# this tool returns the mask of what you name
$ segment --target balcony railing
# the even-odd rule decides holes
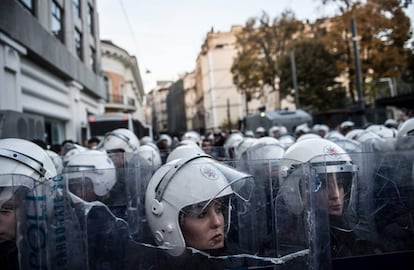
[[[108,107],[112,107],[122,109],[131,111],[135,111],[137,109],[136,106],[136,102],[133,98],[120,95],[108,95],[108,98],[106,106]]]
[[[399,96],[402,96],[410,94],[414,94],[414,84],[410,84],[406,83],[401,80],[393,80],[390,78],[382,78],[376,85],[376,98],[387,98]]]

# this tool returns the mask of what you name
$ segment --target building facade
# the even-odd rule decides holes
[[[253,99],[246,104],[246,99],[245,94],[238,90],[236,86],[233,82],[231,68],[234,59],[237,55],[237,40],[236,35],[242,30],[242,26],[232,26],[230,32],[218,32],[210,31],[207,35],[204,43],[196,61],[196,92],[203,96],[203,106],[198,111],[197,116],[203,115],[204,119],[206,132],[221,130],[231,128],[238,128],[239,124],[247,114],[257,111],[260,107],[265,106],[270,109],[274,109],[279,102],[278,97],[273,93],[268,93],[271,89],[264,89],[265,93],[262,100]]]
[[[112,43],[111,41],[103,40],[101,42],[102,68],[104,76],[106,95],[107,93],[107,100],[105,104],[105,113],[117,112],[130,113],[134,118],[139,120],[141,123],[145,123],[145,114],[143,106],[144,98],[144,92],[143,85],[137,60],[135,56],[130,56],[128,52]]]
[[[189,72],[182,76],[184,92],[184,102],[185,106],[186,124],[187,130],[194,130],[202,133],[202,127],[197,115],[197,108],[200,97],[197,94],[196,85],[196,81],[195,72]]]
[[[169,91],[169,87],[172,85],[173,81],[157,81],[155,88],[146,94],[146,108],[147,106],[146,115],[146,119],[148,123],[151,123],[152,128],[155,141],[157,138],[158,140],[159,135],[164,133],[169,134],[168,125],[168,121],[167,96]]]
[[[186,112],[185,94],[184,87],[183,79],[179,79],[170,85],[167,96],[167,126],[169,134],[180,139],[187,129]]]
[[[0,5],[0,110],[8,110],[44,117],[44,137],[30,139],[43,139],[50,144],[58,144],[68,138],[82,143],[87,137],[87,120],[89,115],[103,112],[106,95],[103,78],[101,74],[99,31],[95,0],[55,0],[51,1],[21,0],[1,0]]]

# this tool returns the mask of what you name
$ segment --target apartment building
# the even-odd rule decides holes
[[[238,90],[233,83],[231,69],[233,63],[233,59],[237,56],[237,44],[236,35],[242,30],[242,26],[231,26],[230,32],[216,32],[212,31],[208,32],[204,43],[196,61],[196,93],[203,96],[203,106],[199,110],[197,115],[204,115],[205,128],[207,132],[225,129],[229,127],[236,128],[239,126],[239,122],[248,114],[257,111],[259,107],[264,106],[268,108],[274,109],[279,102],[278,97],[269,93],[270,89],[264,89],[265,93],[261,100],[253,99],[246,105],[246,99],[245,94]]]
[[[167,97],[169,92],[169,88],[173,82],[171,81],[157,81],[155,88],[146,94],[146,104],[147,108],[146,113],[146,119],[147,123],[151,123],[152,129],[153,129],[154,139],[157,139],[159,135],[165,133],[169,133],[168,126],[167,101]]]
[[[197,111],[198,105],[200,98],[197,94],[196,85],[196,81],[195,72],[185,73],[182,77],[183,82],[184,98],[185,107],[186,123],[187,130],[193,130],[202,131],[204,126],[203,123],[205,122],[199,120],[197,115]]]
[[[101,43],[102,67],[105,84],[105,88],[107,96],[106,104],[104,105],[105,113],[120,112],[132,114],[133,118],[138,119],[141,123],[145,123],[145,114],[143,106],[144,98],[144,89],[138,63],[136,57],[130,55],[127,51],[107,40],[102,40]]]
[[[9,110],[44,119],[44,132],[42,138],[50,144],[58,144],[68,138],[82,143],[87,137],[87,120],[89,115],[103,112],[106,95],[103,78],[101,74],[101,56],[97,10],[95,0],[53,0],[49,1],[33,0],[1,0],[0,5],[0,110]],[[15,121],[17,129],[30,127],[24,118]]]

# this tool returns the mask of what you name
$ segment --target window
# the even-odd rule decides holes
[[[87,19],[89,32],[91,35],[92,36],[94,36],[94,19],[92,18],[94,18],[93,14],[94,16],[94,11],[93,7],[89,4],[88,5],[88,15]]]
[[[80,18],[81,18],[81,9],[80,0],[72,0],[73,12],[75,17]]]
[[[110,101],[111,94],[110,81],[109,79],[105,74],[104,79],[105,87],[107,96]]]
[[[96,72],[95,63],[95,49],[92,47],[90,47],[90,53],[89,62],[91,69],[95,72]]]
[[[30,13],[34,14],[34,10],[33,1],[31,0],[20,0],[20,1],[23,5],[24,7],[30,11]]]
[[[77,29],[75,27],[75,45],[76,53],[79,58],[79,59],[83,59],[82,54],[82,36],[81,32]]]
[[[55,1],[52,1],[51,8],[52,19],[51,24],[51,29],[54,36],[63,42],[64,41],[63,36],[63,27],[62,20],[63,22],[62,10]]]

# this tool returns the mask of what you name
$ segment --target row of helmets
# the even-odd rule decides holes
[[[104,151],[88,150],[70,155],[65,166],[63,174],[59,176],[53,163],[47,152],[32,142],[21,139],[0,139],[0,162],[2,169],[0,176],[0,206],[2,210],[0,215],[1,245],[6,241],[17,246],[20,269],[30,269],[32,263],[40,267],[51,267],[64,266],[70,269],[124,269],[119,258],[122,252],[118,245],[127,246],[124,242],[135,239],[133,233],[148,237],[143,228],[139,233],[131,227],[132,219],[120,219],[110,208],[106,208],[94,198],[89,201],[81,199],[70,187],[71,183],[63,184],[63,180],[70,181],[83,180],[87,178],[92,181],[95,194],[103,197],[111,185],[109,179],[118,177],[111,169],[114,165]],[[150,172],[151,181],[145,185],[145,213],[138,213],[140,225],[148,223],[158,245],[170,247],[169,253],[175,256],[184,252],[185,244],[179,225],[174,230],[171,224],[179,224],[178,217],[184,206],[206,201],[216,198],[226,197],[237,193],[237,197],[248,200],[250,190],[238,192],[243,184],[250,181],[251,176],[231,168],[215,160],[210,156],[201,153],[184,158],[173,159],[163,166]],[[19,197],[25,204],[22,210],[27,211],[21,215],[16,212],[15,206],[3,211],[3,207],[12,199],[13,203],[18,202],[14,191],[21,188],[29,190],[24,197]],[[17,224],[10,221],[6,226],[13,226],[3,232],[3,215],[5,211],[14,212]],[[140,201],[138,205],[130,205],[131,201],[138,199],[143,193],[124,194],[127,199],[127,210],[130,211],[131,206],[144,207],[144,201]],[[33,257],[34,244],[30,241],[42,243],[41,253]],[[34,219],[29,223],[29,214],[33,210],[43,217]],[[43,231],[29,239],[28,233],[33,231],[35,226]],[[183,193],[193,191],[193,196],[183,196]],[[132,168],[123,171],[128,174],[138,168]],[[182,181],[194,177],[197,181]],[[15,249],[10,245],[11,250],[5,250],[6,254]],[[87,241],[87,252],[82,244]],[[130,202],[130,194],[135,196]],[[124,179],[127,185],[128,176]],[[138,175],[132,176],[136,180]],[[88,266],[82,265],[85,261]],[[166,225],[169,229],[165,230]]]
[[[260,174],[237,170],[224,166],[224,162],[219,162],[209,156],[196,144],[183,140],[181,145],[177,146],[170,154],[165,164],[157,168],[149,175],[150,179],[145,187],[145,216],[157,244],[170,248],[171,255],[177,255],[182,253],[186,246],[180,226],[179,216],[184,207],[203,202],[209,202],[216,198],[234,194],[246,201],[250,199],[252,188],[242,189],[253,180],[252,175],[260,179]],[[300,182],[288,178],[293,174],[297,164],[311,161],[311,165],[317,172],[326,173],[341,173],[354,175],[357,169],[352,163],[350,155],[335,142],[316,137],[299,139],[287,148],[282,145],[274,138],[267,137],[254,139],[241,137],[233,149],[236,158],[243,160],[256,160],[283,159],[292,163],[286,162],[280,171],[280,175],[285,175],[279,185],[286,185],[289,192],[284,193],[282,197],[289,208],[296,213],[302,212],[304,205],[303,198],[299,198]],[[12,183],[6,176],[1,179],[2,186],[23,185],[29,188],[34,188],[34,183],[26,180],[33,179],[40,184],[46,179],[57,175],[52,162],[45,156],[43,152],[27,142],[5,139],[0,142],[0,154],[3,171],[28,176],[28,178],[12,178]],[[114,139],[109,140],[115,147],[108,147],[105,152],[88,150],[94,154],[78,164],[70,162],[83,155],[71,155],[66,166],[72,176],[87,172],[86,168],[73,168],[77,167],[90,167],[92,160],[98,160],[98,154],[105,158],[101,160],[111,165],[111,161],[105,153],[117,154],[116,149],[123,149],[122,154],[133,147],[121,148],[116,142],[123,138],[128,137],[116,134]],[[110,186],[97,181],[97,186],[102,187],[98,193],[103,194]],[[322,183],[315,182],[314,191],[318,190],[322,187]],[[257,199],[253,205],[257,206],[261,205],[262,200]],[[196,209],[203,211],[205,205]],[[238,230],[243,231],[243,227],[239,225]],[[231,216],[230,212],[226,212],[227,217]],[[124,172],[130,173],[131,169]],[[95,177],[101,178],[102,174]],[[103,169],[98,170],[102,173]]]

